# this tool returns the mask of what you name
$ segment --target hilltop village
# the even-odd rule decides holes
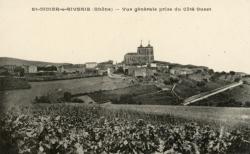
[[[145,46],[141,43],[138,47],[136,52],[132,52],[124,54],[124,60],[120,63],[115,63],[111,60],[99,63],[95,62],[87,62],[84,64],[60,64],[54,63],[50,64],[35,62],[28,64],[23,63],[13,64],[0,65],[0,76],[11,76],[23,78],[27,79],[29,81],[39,81],[67,79],[87,77],[96,76],[108,75],[108,70],[112,73],[117,74],[121,74],[138,78],[150,78],[154,79],[163,73],[167,73],[169,77],[187,76],[192,79],[198,81],[209,80],[214,71],[204,66],[183,65],[166,62],[162,61],[158,61],[154,59],[154,49],[150,42]],[[246,75],[245,73],[237,73],[232,71],[228,74],[225,72],[221,72],[222,76],[220,78],[225,80],[229,80],[231,81],[242,77]]]
[[[0,123],[0,147],[0,151],[7,153],[125,153],[207,153],[249,153],[250,141],[249,131],[250,117],[250,76],[246,74],[232,71],[228,72],[216,72],[212,69],[204,66],[184,65],[156,60],[154,55],[156,51],[149,41],[147,45],[139,44],[134,52],[125,53],[123,61],[119,63],[115,63],[111,60],[103,62],[87,62],[83,64],[54,63],[22,60],[12,58],[0,57],[0,108],[1,112]]]
[[[123,62],[115,63],[111,60],[99,63],[95,62],[87,62],[83,64],[53,63],[20,60],[18,59],[4,58],[0,59],[1,63],[0,72],[1,86],[1,90],[6,90],[32,88],[29,83],[34,82],[39,82],[67,80],[98,77],[102,80],[107,79],[113,84],[109,85],[108,84],[109,90],[104,91],[101,89],[94,91],[85,92],[77,91],[70,95],[80,96],[85,95],[90,96],[93,101],[100,103],[108,102],[125,104],[129,103],[134,104],[162,104],[166,105],[191,104],[196,104],[211,105],[211,101],[220,100],[215,106],[228,106],[224,103],[229,101],[234,106],[244,106],[250,104],[247,98],[243,97],[239,100],[234,100],[236,98],[224,97],[232,94],[227,89],[236,89],[248,83],[248,74],[231,71],[229,72],[215,72],[214,70],[204,66],[184,65],[161,61],[155,60],[154,53],[154,48],[149,41],[146,46],[141,43],[134,52],[125,53]],[[208,95],[210,99],[206,99]]]

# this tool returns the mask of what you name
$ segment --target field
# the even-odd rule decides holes
[[[197,102],[192,105],[201,106],[221,106],[227,107],[225,106],[236,107],[242,107],[242,106],[246,107],[250,107],[250,86],[246,84],[241,85],[230,90],[225,91],[222,93],[215,95],[203,100]]]
[[[210,154],[219,153],[223,154],[226,153],[248,154],[250,146],[248,139],[250,134],[238,129],[227,130],[223,126],[216,128],[209,125],[201,125],[195,122],[183,121],[174,118],[175,122],[172,121],[173,117],[167,113],[163,116],[131,111],[133,106],[129,107],[129,110],[110,110],[99,106],[72,104],[38,104],[30,106],[23,106],[17,110],[13,108],[6,113],[1,115],[0,122],[0,151],[6,153],[72,153],[76,154],[91,153],[118,153],[125,154],[129,153],[140,154],[144,153],[173,154],[200,154],[206,153]]]
[[[119,103],[124,103],[125,100],[123,100],[126,96],[126,98],[128,97],[132,99],[133,98],[137,96],[144,95],[149,95],[150,93],[154,93],[160,90],[156,86],[152,85],[131,85],[131,86],[114,90],[103,91],[99,91],[91,93],[89,93],[85,94],[89,96],[92,98],[97,102],[99,103],[103,103],[111,101],[114,103],[119,101]],[[131,103],[133,104],[132,101]],[[134,103],[136,103],[135,101]]]
[[[79,93],[83,93],[96,91],[103,90],[110,90],[119,88],[123,88],[129,86],[129,80],[117,79],[111,79],[107,77],[90,77],[92,78],[87,78],[68,80],[53,81],[41,82],[30,82],[31,88],[31,89],[14,90],[8,91],[0,91],[0,99],[1,105],[6,106],[4,107],[19,105],[26,104],[30,104],[34,99],[37,96],[45,95],[50,92],[50,93],[54,93],[62,91],[67,91],[73,93],[71,94]]]
[[[142,102],[139,104],[148,105],[146,104],[151,105],[180,105],[180,101],[179,103],[178,98],[169,91],[160,91],[162,92],[157,92],[141,95],[133,97],[135,98],[133,99],[137,102]]]
[[[223,125],[229,128],[238,128],[243,127],[249,129],[250,129],[250,108],[244,108],[222,107],[210,107],[188,106],[179,106],[157,105],[118,105],[110,104],[106,103],[108,104],[103,104],[103,107],[108,109],[115,110],[125,110],[132,111],[149,114],[156,115],[170,115],[174,117],[179,118],[184,120],[200,122],[203,123],[213,125],[216,127],[219,125]]]
[[[30,87],[29,83],[26,81],[21,79],[17,79],[12,77],[0,77],[0,91],[9,90],[25,89],[29,89]]]
[[[250,149],[250,108],[214,107],[184,106],[156,105],[133,105],[123,104],[121,105],[108,103],[100,104],[89,104],[85,102],[81,104],[73,103],[35,104],[31,103],[34,98],[49,93],[56,93],[67,91],[85,98],[82,94],[88,93],[94,100],[98,98],[103,100],[112,99],[119,99],[123,96],[130,97],[138,101],[143,101],[145,104],[170,103],[173,96],[168,92],[159,92],[159,89],[152,85],[131,85],[130,80],[116,79],[111,79],[107,77],[95,77],[91,78],[45,82],[31,82],[31,89],[7,91],[3,91],[0,95],[1,103],[9,108],[6,113],[1,113],[0,118],[0,151],[7,153],[116,153],[180,153],[186,154],[215,153],[238,153],[247,154]]]

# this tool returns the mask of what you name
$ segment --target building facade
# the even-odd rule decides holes
[[[126,67],[125,74],[126,74],[133,77],[148,77],[153,76],[156,72],[156,70],[148,69],[150,68],[142,67],[131,66],[127,68]]]
[[[8,71],[8,73],[13,74],[14,74],[15,70],[15,68],[18,66],[14,65],[4,65],[3,67],[7,69]]]
[[[57,67],[57,71],[60,73],[77,73],[81,74],[85,73],[85,69],[86,70],[84,65],[80,65],[79,64],[75,65],[64,65]]]
[[[95,69],[97,67],[97,63],[95,62],[87,62],[86,64],[85,62],[86,68],[87,69]]]
[[[37,66],[33,65],[32,65],[28,67],[28,73],[37,73],[38,71]]]
[[[154,61],[154,55],[153,46],[149,45],[151,44],[149,42],[148,45],[144,47],[142,44],[137,48],[137,52],[135,53],[127,53],[124,57],[124,63],[127,65],[142,65],[149,64]]]

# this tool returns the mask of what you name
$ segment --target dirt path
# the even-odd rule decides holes
[[[243,84],[243,81],[241,81],[236,83],[235,83],[221,87],[207,92],[201,93],[197,95],[192,96],[186,99],[185,99],[183,104],[186,105],[192,104],[193,103],[207,98],[214,95],[218,94],[227,90],[230,89],[237,87]]]

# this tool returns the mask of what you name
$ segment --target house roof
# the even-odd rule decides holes
[[[97,64],[97,62],[87,62],[84,64]]]

